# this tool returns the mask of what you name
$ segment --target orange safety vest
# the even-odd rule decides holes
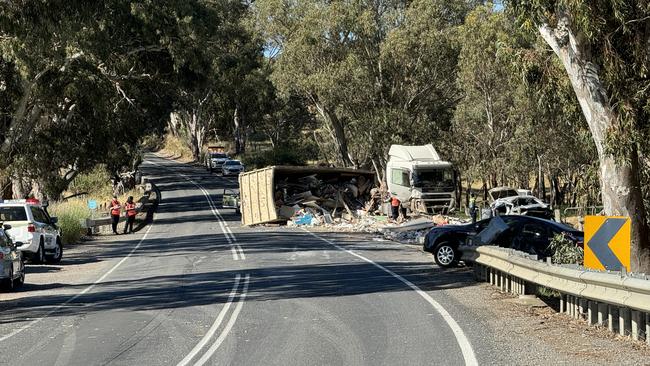
[[[111,215],[115,216],[119,216],[120,214],[120,207],[121,209],[120,203],[119,201],[114,199],[114,200],[111,201]]]
[[[125,208],[129,217],[135,216],[136,214],[136,207],[135,203],[128,203],[128,201],[125,205]]]
[[[392,197],[391,201],[391,205],[392,207],[396,207],[400,205],[400,202],[398,198],[396,197]]]

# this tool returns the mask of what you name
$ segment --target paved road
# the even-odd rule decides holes
[[[241,228],[233,211],[220,208],[220,198],[224,188],[236,187],[235,180],[210,175],[198,168],[151,156],[145,162],[144,169],[161,190],[161,202],[153,223],[135,235],[118,237],[100,257],[105,263],[101,271],[81,274],[77,281],[41,295],[6,301],[0,314],[1,365],[334,365],[515,364],[520,354],[498,352],[497,329],[447,293],[452,289],[474,286],[468,271],[462,269],[443,271],[434,266],[429,257],[415,248],[388,242],[374,242],[361,235],[325,233],[316,234],[284,228]]]

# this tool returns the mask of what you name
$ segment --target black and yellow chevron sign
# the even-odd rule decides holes
[[[631,222],[629,217],[585,216],[584,239],[585,244],[584,251],[584,265],[588,268],[600,270],[612,270],[617,271],[624,267],[628,271],[630,270],[631,230]]]

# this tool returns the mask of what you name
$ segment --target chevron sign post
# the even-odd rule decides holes
[[[584,263],[585,267],[598,270],[608,270],[619,271],[623,267],[630,272],[631,224],[630,218],[626,217],[588,216],[585,218],[584,235],[585,239],[584,256]]]

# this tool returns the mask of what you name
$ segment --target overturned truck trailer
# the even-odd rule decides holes
[[[369,195],[370,189],[374,184],[375,176],[373,172],[362,170],[339,168],[296,166],[274,166],[243,173],[239,177],[241,204],[242,224],[247,226],[268,223],[281,223],[289,220],[293,212],[287,208],[296,207],[297,203],[310,205],[321,210],[326,210],[344,212],[359,209],[363,202],[363,197]]]

